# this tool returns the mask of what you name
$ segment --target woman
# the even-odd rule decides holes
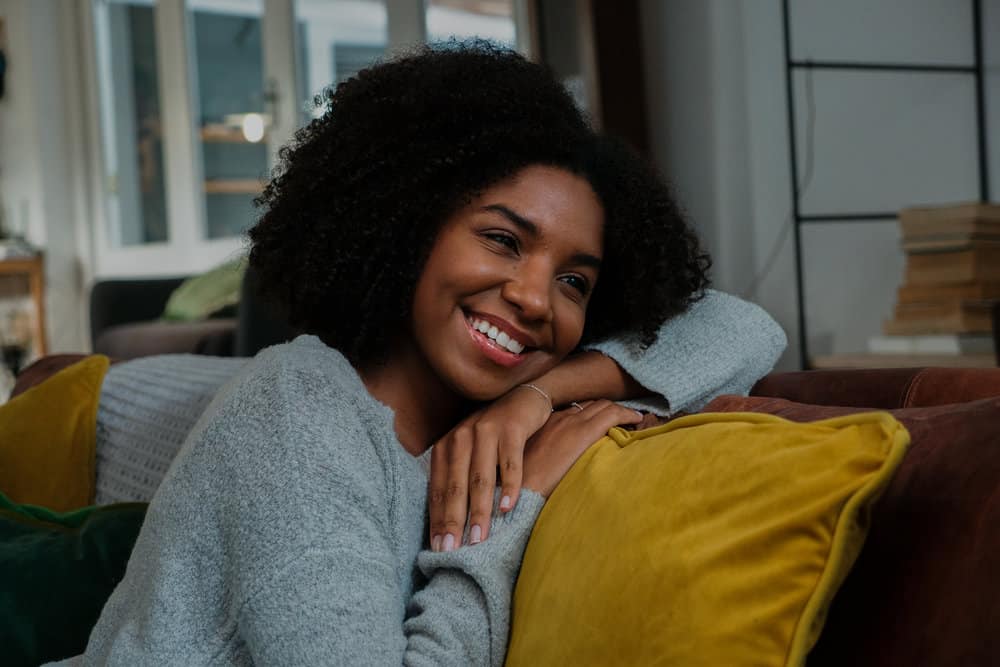
[[[86,664],[502,664],[505,650],[511,589],[533,521],[547,496],[583,450],[613,425],[638,423],[640,414],[610,401],[657,391],[675,410],[697,406],[719,390],[744,390],[770,368],[785,342],[779,328],[755,306],[705,289],[708,262],[662,183],[630,153],[594,135],[561,86],[543,69],[514,54],[482,45],[452,46],[372,67],[329,93],[327,113],[299,132],[261,199],[264,215],[251,233],[250,260],[266,293],[283,306],[291,322],[310,334],[262,352],[222,389],[193,429],[154,498],[124,579],[109,601],[87,647]],[[496,467],[503,485],[493,499]],[[571,354],[591,342],[597,351]]]

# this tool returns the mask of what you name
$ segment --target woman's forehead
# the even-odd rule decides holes
[[[489,211],[505,217],[526,232],[542,239],[568,236],[599,257],[602,247],[604,216],[604,209],[598,197],[586,179],[565,169],[547,166],[530,166],[519,171],[509,178],[483,191],[470,205],[474,210]]]

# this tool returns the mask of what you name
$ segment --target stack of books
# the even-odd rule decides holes
[[[892,318],[883,323],[884,335],[869,340],[869,352],[885,354],[993,354],[992,313],[994,305],[1000,301],[1000,205],[970,203],[944,207],[903,209],[899,215],[903,248],[906,253],[905,280],[897,291],[897,301]]]

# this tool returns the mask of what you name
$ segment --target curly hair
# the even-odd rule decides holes
[[[396,332],[408,326],[416,283],[442,223],[481,191],[534,164],[564,168],[587,179],[605,208],[604,262],[590,302],[582,342],[631,331],[644,346],[652,342],[660,325],[702,295],[710,263],[666,186],[653,169],[617,141],[599,137],[549,70],[511,51],[478,41],[423,48],[405,57],[375,65],[324,93],[326,112],[296,133],[294,140],[280,151],[275,175],[256,202],[264,211],[250,233],[250,260],[263,295],[283,309],[291,326],[317,335],[357,365],[384,360]]]

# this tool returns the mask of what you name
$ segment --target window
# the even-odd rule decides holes
[[[296,31],[301,48],[299,74],[303,96],[301,109],[303,122],[322,114],[323,108],[313,101],[329,86],[345,80],[385,55],[388,39],[388,18],[385,3],[381,0],[295,0]]]
[[[101,118],[104,155],[108,168],[108,236],[114,245],[127,246],[167,241],[168,234],[163,159],[163,148],[159,90],[159,77],[152,3],[147,0],[113,0],[101,3],[97,16],[96,28],[101,49],[99,55],[102,109]]]
[[[87,44],[91,80],[99,92],[95,136],[102,150],[95,160],[103,174],[95,206],[94,247],[95,276],[185,275],[206,270],[244,250],[243,233],[258,217],[253,203],[273,167],[275,154],[300,126],[323,112],[313,98],[380,58],[427,35],[432,40],[478,36],[512,46],[522,37],[518,29],[526,0],[244,0],[87,0],[85,12],[94,29],[94,41]]]
[[[517,46],[514,12],[514,0],[427,0],[426,19],[428,41],[433,42],[446,40],[453,37],[459,39],[476,37],[489,40],[513,48]]]
[[[267,133],[271,121],[265,105],[262,29],[263,0],[189,0],[189,9],[194,41],[192,52],[196,82],[197,122],[203,180],[204,238],[213,239],[240,236],[252,223],[255,216],[253,200],[261,191],[268,172]]]

